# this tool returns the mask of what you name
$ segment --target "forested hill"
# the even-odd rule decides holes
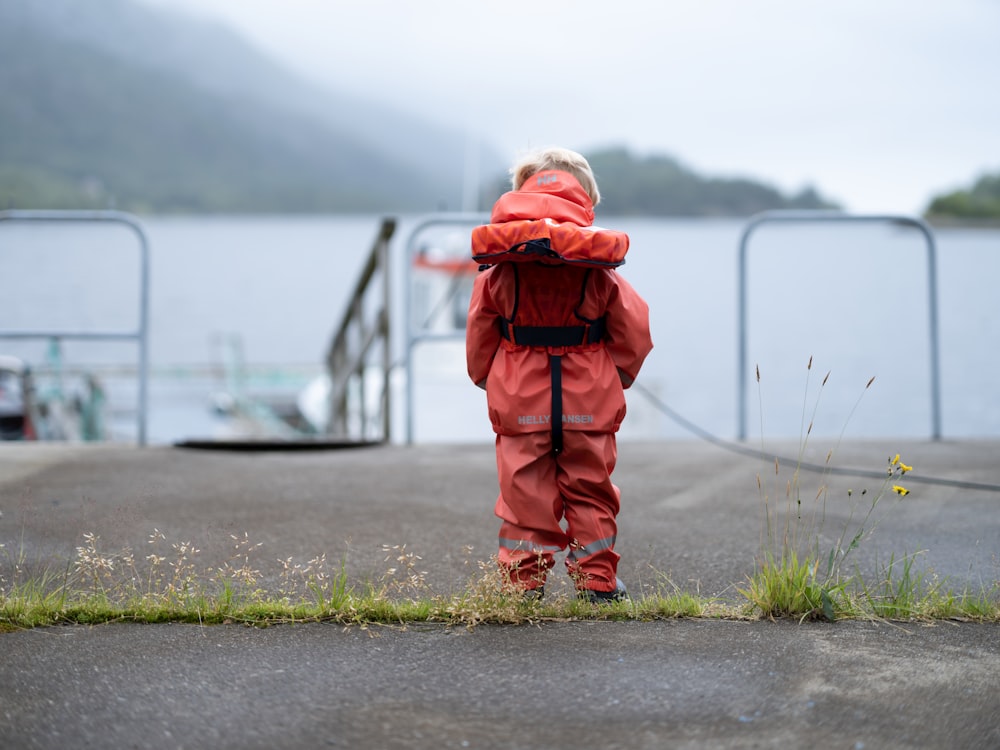
[[[266,59],[225,28],[187,19],[129,0],[46,0],[42,3],[0,0],[0,207],[105,207],[158,212],[432,210],[458,207],[465,149],[462,136],[382,105],[318,89],[298,79]],[[500,169],[500,158],[487,153],[483,160]]]
[[[429,211],[460,208],[466,149],[465,135],[375,102],[317,88],[290,74],[224,27],[178,15],[131,0],[0,0],[0,208],[116,208],[139,212],[278,212]],[[770,208],[812,208],[828,205],[811,189],[791,197],[751,179],[704,178],[666,156],[637,158],[622,149],[585,150],[596,170],[604,197],[599,213],[664,216],[739,216]],[[488,178],[480,194],[483,209],[504,189],[505,158],[487,145],[479,152],[480,172]]]
[[[927,218],[933,221],[942,223],[951,222],[989,222],[993,224],[1000,222],[1000,172],[983,174],[968,188],[941,194],[933,198],[926,212]]]
[[[775,209],[816,209],[837,207],[810,188],[806,188],[794,195],[788,196],[771,186],[746,178],[706,178],[695,173],[673,158],[661,155],[638,158],[625,149],[618,148],[586,153],[597,177],[602,197],[599,210],[602,215],[721,216],[748,216],[759,211]]]

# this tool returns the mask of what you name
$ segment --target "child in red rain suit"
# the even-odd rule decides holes
[[[473,258],[488,266],[474,283],[467,325],[467,365],[471,380],[487,391],[488,411],[494,429],[500,493],[494,510],[500,519],[499,562],[510,583],[538,598],[556,552],[569,548],[565,563],[580,595],[594,602],[627,599],[626,588],[617,576],[618,555],[614,550],[621,493],[610,479],[617,460],[616,434],[627,410],[623,390],[631,385],[651,347],[647,304],[614,268],[624,262],[629,240],[625,234],[593,227],[594,209],[600,198],[592,170],[583,156],[565,149],[546,149],[524,159],[511,170],[514,190],[503,195],[494,206],[490,223],[472,230]]]

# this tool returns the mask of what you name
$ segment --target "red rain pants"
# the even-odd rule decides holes
[[[616,571],[620,556],[614,551],[617,529],[616,517],[620,506],[620,492],[610,479],[617,459],[616,434],[563,430],[563,451],[556,455],[552,450],[552,436],[549,430],[516,435],[497,435],[496,451],[500,492],[494,511],[502,521],[499,544],[499,563],[512,582],[526,589],[534,589],[544,583],[546,574],[554,563],[554,553],[570,547],[565,564],[578,589],[613,591],[616,586]]]

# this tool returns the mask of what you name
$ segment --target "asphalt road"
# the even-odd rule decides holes
[[[367,747],[374,748],[661,747],[992,748],[1000,746],[1000,658],[996,625],[905,626],[863,622],[811,624],[682,620],[671,622],[583,622],[467,629],[436,626],[352,628],[315,624],[254,629],[240,626],[124,625],[49,628],[2,636],[0,736],[9,748],[272,748]]]

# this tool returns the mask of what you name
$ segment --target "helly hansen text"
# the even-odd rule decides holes
[[[545,414],[543,415],[519,415],[517,420],[519,425],[524,425],[539,424],[543,425],[551,423],[551,415]],[[594,418],[592,414],[564,414],[562,417],[562,423],[579,424],[590,424],[594,423]]]

